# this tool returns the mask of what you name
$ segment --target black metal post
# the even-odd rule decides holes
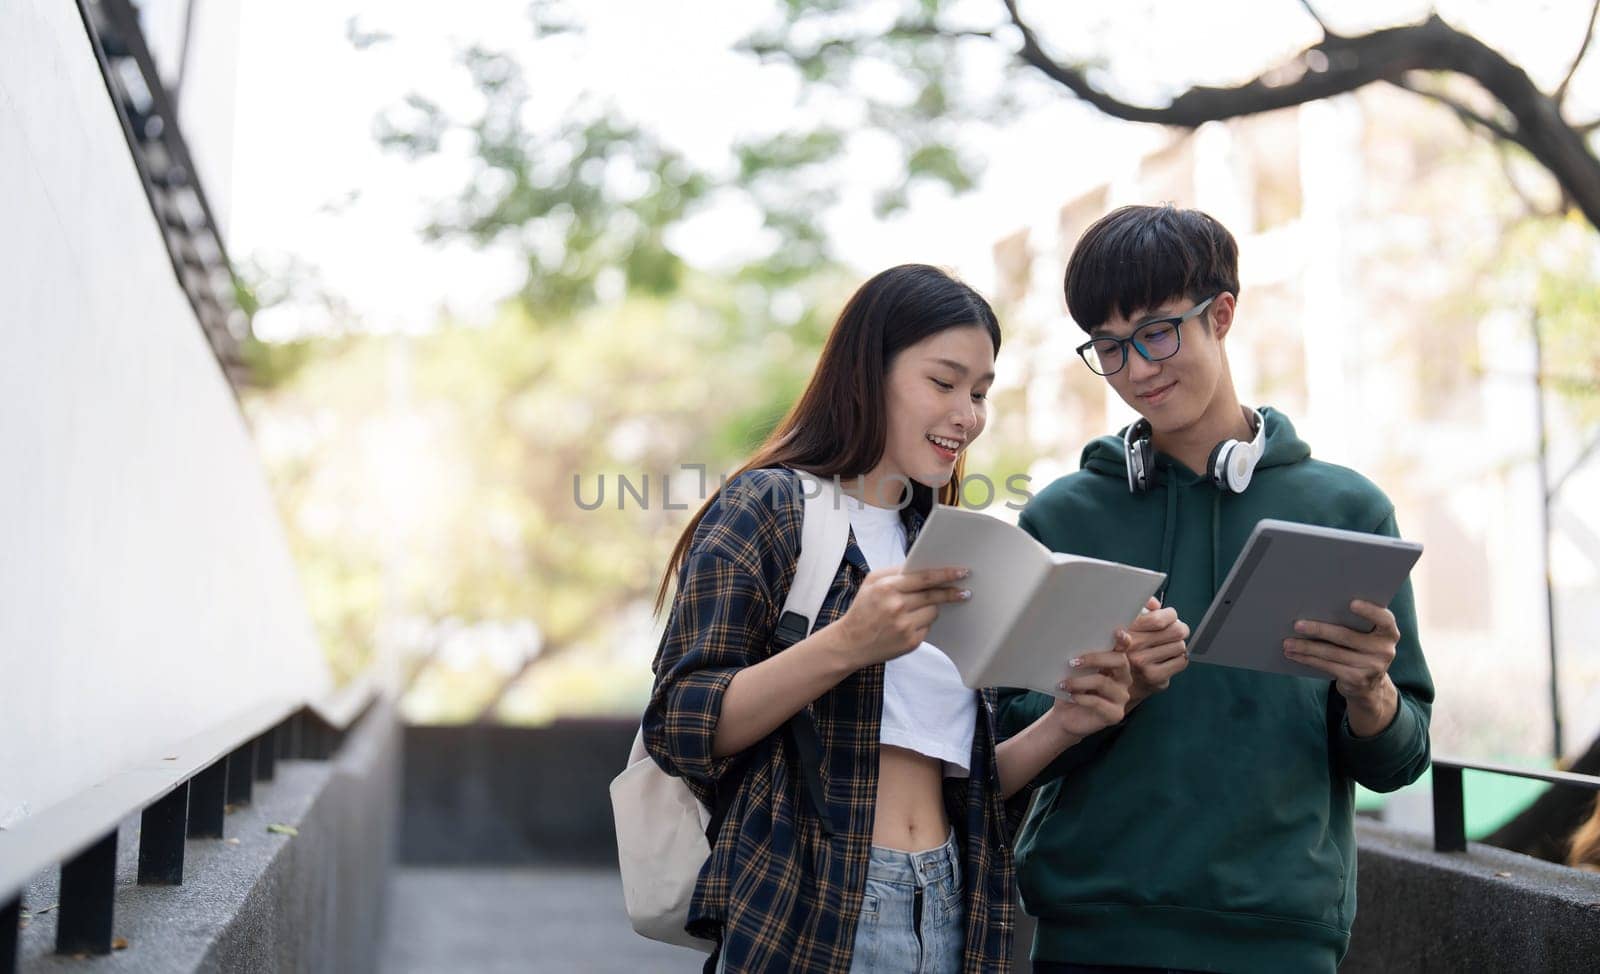
[[[184,852],[188,825],[190,782],[185,782],[176,789],[144,810],[141,817],[138,882],[142,885],[180,885],[183,880]]]
[[[21,905],[21,898],[19,894],[0,905],[0,974],[15,974],[17,968]]]
[[[1435,850],[1441,852],[1461,852],[1466,850],[1463,785],[1463,772],[1460,768],[1435,764],[1432,770],[1432,779]]]
[[[211,765],[196,775],[190,782],[188,820],[188,837],[193,838],[223,838],[228,785],[228,759],[220,758]]]
[[[302,759],[319,761],[327,759],[329,752],[329,743],[326,728],[321,720],[308,713],[302,713],[297,719],[300,725],[300,755]]]
[[[1540,498],[1540,540],[1546,608],[1547,638],[1549,658],[1549,686],[1553,740],[1553,756],[1559,764],[1564,752],[1558,676],[1558,654],[1554,590],[1550,556],[1552,494],[1550,489],[1548,467],[1548,435],[1545,402],[1545,386],[1542,338],[1539,314],[1536,308],[1530,320],[1534,342],[1534,368],[1536,403],[1537,447],[1537,469]]]
[[[257,781],[274,781],[277,745],[276,741],[277,727],[269,729],[255,740],[255,763],[254,776]]]
[[[250,804],[252,799],[254,775],[254,741],[249,741],[236,748],[226,759],[228,767],[227,794],[227,804],[237,806]]]
[[[295,759],[303,759],[307,758],[305,739],[305,723],[303,711],[298,711],[289,718],[288,727],[289,734],[288,757]]]
[[[56,951],[61,954],[109,954],[112,949],[112,940],[117,842],[117,832],[113,830],[86,850],[61,866]]]

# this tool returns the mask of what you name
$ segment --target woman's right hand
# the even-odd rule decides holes
[[[970,573],[965,568],[944,568],[906,573],[897,567],[872,572],[867,575],[848,610],[834,625],[840,627],[843,639],[857,668],[884,662],[910,652],[923,641],[937,616],[940,606],[969,599],[972,593],[956,584]]]

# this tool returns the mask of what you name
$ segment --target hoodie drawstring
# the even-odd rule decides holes
[[[1163,472],[1167,500],[1163,531],[1161,550],[1160,570],[1166,577],[1155,597],[1162,603],[1165,603],[1166,590],[1171,580],[1172,557],[1176,531],[1178,498],[1178,492],[1170,469]]]
[[[1211,592],[1216,592],[1220,586],[1219,555],[1220,523],[1220,512],[1222,496],[1222,490],[1214,490],[1211,521]]]
[[[1166,591],[1170,580],[1176,531],[1179,490],[1169,469],[1163,478],[1166,492],[1166,507],[1161,545],[1160,570],[1167,578],[1156,595],[1157,600],[1165,604]],[[1220,527],[1222,491],[1213,491],[1210,523],[1211,589],[1214,593],[1220,585]]]

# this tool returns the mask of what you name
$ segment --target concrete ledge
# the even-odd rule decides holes
[[[1363,821],[1357,824],[1359,857],[1357,917],[1343,971],[1567,971],[1594,970],[1600,954],[1600,876],[1473,842],[1466,853],[1434,853],[1430,836],[1397,831]]]
[[[24,971],[85,971],[90,963],[96,972],[272,972],[290,970],[375,971],[398,815],[400,736],[392,707],[381,701],[358,723],[333,761],[281,761],[272,782],[256,782],[252,803],[227,816],[225,840],[190,840],[186,843],[185,882],[177,887],[137,886],[137,814],[120,827],[114,934],[128,945],[108,956],[85,961],[54,954],[57,869],[39,876],[24,895],[24,908],[33,914],[21,936],[20,963]],[[297,834],[269,831],[269,826],[290,826]]]

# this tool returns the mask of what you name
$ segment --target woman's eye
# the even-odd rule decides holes
[[[952,391],[954,387],[953,385],[940,380],[936,378],[931,378],[931,381],[939,388],[944,391]]]
[[[987,399],[987,391],[983,392],[975,392],[971,395],[974,401],[982,401]]]

